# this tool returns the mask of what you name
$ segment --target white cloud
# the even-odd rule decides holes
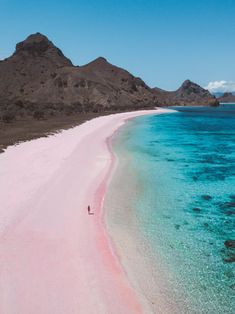
[[[220,92],[235,92],[235,82],[222,80],[223,81],[217,81],[211,82],[204,88],[210,91],[211,93]]]

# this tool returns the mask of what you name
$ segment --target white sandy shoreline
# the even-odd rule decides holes
[[[77,127],[46,138],[41,138],[10,147],[0,155],[0,266],[0,312],[6,314],[69,313],[140,313],[142,308],[118,261],[109,244],[102,220],[102,204],[112,161],[106,141],[127,119],[140,115],[167,112],[167,110],[160,109],[156,111],[142,111],[118,114],[96,118]],[[89,217],[86,210],[89,203],[95,215]]]

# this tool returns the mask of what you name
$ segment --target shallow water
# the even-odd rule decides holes
[[[130,181],[134,179],[136,183],[120,184],[118,193],[120,197],[122,188],[125,195],[133,195],[125,201],[135,209],[131,212],[134,218],[127,223],[136,223],[141,237],[149,244],[151,252],[157,259],[154,259],[156,276],[161,267],[170,285],[170,292],[177,303],[185,304],[184,313],[234,313],[235,299],[235,271],[234,267],[235,249],[230,247],[233,243],[224,241],[234,239],[235,222],[234,218],[235,210],[235,112],[234,107],[230,108],[223,107],[218,109],[202,109],[188,108],[184,111],[168,114],[139,117],[130,121],[119,133],[114,142],[114,149],[124,169],[133,169],[134,175],[132,179],[119,175],[119,180]],[[125,223],[116,213],[115,224],[121,225]],[[111,184],[110,192],[114,198],[115,191]],[[138,193],[134,192],[133,188],[138,189]]]

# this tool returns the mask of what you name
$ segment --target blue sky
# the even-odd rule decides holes
[[[23,40],[30,34],[38,31],[46,35],[77,65],[82,65],[89,62],[99,56],[104,56],[109,62],[122,67],[145,80],[147,84],[170,90],[175,89],[186,79],[190,79],[205,87],[210,82],[223,82],[224,87],[228,81],[231,87],[235,79],[235,0],[99,0],[69,0],[65,1],[55,0],[28,1],[24,0],[0,0],[0,60],[12,54],[16,43]]]

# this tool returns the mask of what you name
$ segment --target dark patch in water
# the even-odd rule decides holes
[[[235,210],[227,210],[229,211],[225,211],[224,214],[228,216],[231,216],[235,214]]]
[[[234,253],[235,247],[235,240],[231,239],[227,239],[229,240],[224,241],[224,244],[225,248],[221,249],[221,251],[224,255],[223,261],[226,263],[234,263],[235,261],[235,251]]]
[[[235,261],[235,253],[229,251],[228,253],[227,251],[227,256],[222,260],[226,263],[234,263]]]
[[[223,181],[227,178],[225,177],[227,176],[220,174],[216,175],[210,175],[206,176],[206,180],[211,181]]]
[[[228,162],[228,157],[227,159],[224,155],[216,154],[209,154],[205,155],[201,156],[203,157],[199,156],[202,158],[198,158],[198,163],[202,163],[203,164],[205,163],[213,165],[215,164],[218,165],[222,164],[223,165]]]
[[[197,207],[194,207],[192,210],[195,212],[201,212],[201,209]]]
[[[217,181],[223,181],[228,178],[233,176],[235,171],[233,168],[224,166],[219,166],[215,167],[203,167],[198,171],[191,173],[187,174],[192,177],[192,178],[195,182],[199,180],[202,181],[212,181],[210,182]]]
[[[178,230],[179,230],[181,226],[179,225],[181,224],[175,224],[175,229]]]
[[[221,203],[219,207],[222,209],[231,208],[235,208],[235,201],[231,201],[233,202],[226,202],[222,204]]]
[[[174,159],[166,158],[166,161],[170,162],[174,162],[175,160]]]
[[[203,195],[200,197],[204,200],[208,201],[212,199],[213,198],[209,195]]]
[[[226,248],[228,248],[235,249],[235,240],[231,239],[229,239],[225,241],[224,244]]]
[[[222,213],[228,216],[231,216],[235,214],[235,201],[233,198],[231,202],[219,203],[216,204],[219,206],[220,210],[221,210],[224,212]]]
[[[194,179],[192,180],[196,182],[197,180],[198,182],[198,177],[194,175],[192,178]]]

